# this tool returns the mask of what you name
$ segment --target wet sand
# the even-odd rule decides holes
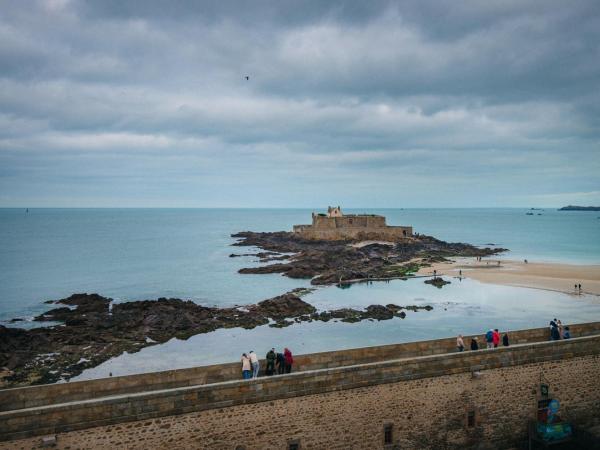
[[[600,265],[577,265],[557,263],[546,263],[531,261],[527,263],[523,261],[501,260],[490,258],[479,261],[475,258],[455,258],[451,263],[437,263],[430,267],[423,268],[416,274],[421,275],[432,275],[435,269],[439,275],[458,277],[462,270],[462,277],[471,278],[484,283],[507,285],[556,291],[574,295],[587,294],[600,296]],[[581,284],[581,291],[575,288],[575,284]]]

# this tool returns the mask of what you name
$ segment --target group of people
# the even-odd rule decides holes
[[[284,349],[283,353],[277,353],[273,347],[266,355],[266,368],[265,373],[268,377],[277,374],[291,373],[292,367],[294,361],[291,351],[287,348]],[[260,366],[259,360],[255,352],[252,349],[248,354],[243,353],[241,358],[242,368],[242,375],[243,379],[257,378],[259,376]]]
[[[485,336],[486,346],[488,348],[497,348],[502,340],[502,346],[509,346],[509,337],[507,332],[501,337],[498,329],[491,329],[486,332]],[[465,345],[464,340],[462,335],[458,335],[456,342],[457,348],[459,352],[465,351]],[[474,351],[480,349],[478,339],[475,335],[470,342],[470,350]]]
[[[555,318],[550,321],[550,334],[551,340],[556,340],[567,339],[571,338],[569,326],[563,326],[561,321]]]
[[[498,329],[490,329],[485,333],[486,348],[497,348],[502,340],[502,345],[506,347],[509,346],[509,337],[507,331],[501,338]],[[560,320],[554,318],[550,323],[550,336],[552,340],[570,339],[571,337],[569,326],[563,326]],[[456,341],[456,345],[459,352],[465,351],[465,345],[463,335],[458,335]],[[470,350],[479,350],[480,346],[477,338],[475,335],[470,342]]]

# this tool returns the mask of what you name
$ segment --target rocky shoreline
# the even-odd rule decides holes
[[[429,236],[419,235],[393,243],[373,243],[362,246],[354,246],[352,241],[317,241],[303,239],[290,232],[259,233],[247,231],[231,235],[239,239],[234,246],[256,246],[267,253],[256,253],[261,262],[279,261],[281,253],[293,254],[284,256],[287,262],[278,262],[264,266],[239,269],[240,274],[254,274],[279,273],[290,278],[311,279],[312,285],[323,285],[339,283],[349,280],[390,279],[404,277],[434,263],[446,261],[450,257],[465,257],[488,256],[507,251],[502,248],[480,248],[464,243],[448,243]]]
[[[305,293],[306,289],[298,289],[252,305],[230,308],[214,308],[201,306],[181,299],[163,298],[114,304],[111,299],[95,294],[74,294],[67,298],[50,302],[57,307],[33,319],[38,322],[51,321],[62,321],[63,325],[35,328],[29,330],[0,326],[0,365],[3,369],[0,387],[9,387],[57,382],[62,379],[66,380],[82,372],[124,352],[134,353],[145,347],[165,342],[172,338],[185,339],[197,334],[210,332],[218,329],[239,327],[250,329],[263,325],[279,328],[302,322],[338,320],[351,323],[363,320],[388,320],[394,317],[405,318],[405,311],[432,310],[431,306],[372,305],[361,311],[348,308],[318,312],[315,307],[302,300],[300,296]]]
[[[55,307],[35,318],[36,322],[59,321],[60,325],[28,329],[0,326],[0,388],[49,383],[66,380],[125,352],[134,353],[145,347],[165,342],[172,338],[185,339],[197,334],[210,332],[222,328],[242,327],[248,329],[264,325],[282,328],[299,322],[328,321],[358,322],[364,320],[388,320],[395,317],[404,318],[407,311],[432,310],[431,306],[370,305],[364,310],[345,308],[321,312],[300,298],[311,289],[297,289],[285,294],[250,305],[228,308],[205,307],[190,301],[173,298],[115,303],[110,299],[97,294],[76,294],[64,299],[46,302]],[[291,278],[310,278],[313,285],[340,284],[379,279],[384,280],[408,276],[421,268],[454,256],[487,256],[501,252],[506,249],[481,249],[468,244],[444,242],[428,236],[417,236],[394,243],[368,243],[362,246],[350,241],[308,241],[288,232],[265,233],[243,232],[231,236],[239,239],[233,246],[255,246],[265,251],[251,254],[267,265],[238,270],[243,274],[280,273]]]

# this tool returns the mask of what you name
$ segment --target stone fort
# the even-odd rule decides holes
[[[312,212],[312,225],[294,225],[293,230],[296,234],[306,239],[323,240],[344,240],[351,239],[395,241],[401,239],[412,237],[412,227],[408,226],[387,226],[385,217],[380,215],[356,214],[344,215],[339,206],[335,207],[329,206],[326,214]]]
[[[287,450],[330,449],[494,449],[527,448],[529,430],[552,399],[560,400],[559,418],[573,425],[581,442],[577,448],[598,448],[596,433],[600,425],[600,322],[571,325],[573,339],[550,341],[548,327],[510,332],[512,346],[457,353],[455,337],[433,340],[301,355],[297,356],[293,373],[241,381],[239,363],[225,364],[76,382],[0,390],[0,449],[32,449],[46,447],[61,449],[206,449],[239,450],[278,449]]]

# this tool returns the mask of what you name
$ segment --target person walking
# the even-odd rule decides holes
[[[496,348],[498,347],[500,340],[500,336],[499,331],[498,329],[494,329],[493,334],[493,347]]]
[[[474,337],[471,339],[470,346],[471,351],[475,351],[479,349],[479,347],[477,337]]]
[[[251,363],[252,369],[252,378],[254,379],[258,378],[259,370],[259,361],[257,356],[253,350],[249,352],[249,358]]]
[[[242,366],[242,375],[244,380],[252,378],[251,377],[251,365],[250,360],[246,353],[243,353],[241,358]]]
[[[489,349],[494,347],[493,338],[494,340],[494,331],[491,329],[489,329],[485,336],[486,343],[486,347]]]
[[[273,348],[267,353],[266,358],[267,363],[266,368],[266,376],[270,376],[274,375],[275,371],[275,366],[276,356],[275,349]]]
[[[276,356],[277,372],[279,375],[284,374],[285,366],[285,358],[283,354],[284,353],[277,353]]]
[[[457,346],[458,352],[463,352],[465,347],[464,344],[463,336],[460,334],[459,334],[456,340],[456,344]]]
[[[508,347],[509,345],[509,337],[507,332],[504,333],[502,340],[503,346]]]
[[[291,373],[293,362],[293,357],[291,351],[287,348],[284,349],[285,369],[285,373],[287,374]]]

